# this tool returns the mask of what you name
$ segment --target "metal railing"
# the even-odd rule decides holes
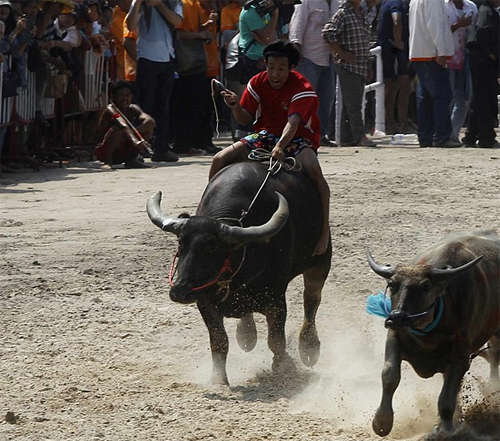
[[[108,87],[109,77],[107,60],[104,56],[87,50],[83,55],[84,67],[83,75],[79,84],[80,108],[82,112],[99,110],[108,103]],[[34,120],[36,116],[37,106],[37,78],[35,72],[27,72],[27,87],[17,89],[17,97],[2,97],[4,66],[3,62],[0,66],[0,126],[5,126],[13,123],[26,124]],[[42,97],[38,106],[45,118],[49,119],[55,117],[55,98]],[[12,60],[9,56],[5,62],[10,69],[12,65]]]

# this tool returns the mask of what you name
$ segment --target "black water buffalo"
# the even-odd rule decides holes
[[[290,364],[290,358],[286,352],[285,323],[287,311],[285,295],[288,283],[297,275],[302,274],[304,283],[304,321],[299,340],[299,350],[302,361],[310,367],[318,360],[320,343],[315,326],[315,316],[321,300],[321,291],[330,269],[331,257],[331,242],[325,255],[312,256],[321,231],[322,213],[320,198],[312,182],[301,172],[280,171],[277,175],[270,177],[258,195],[258,191],[266,176],[266,167],[256,162],[243,162],[228,166],[213,177],[205,190],[194,216],[169,217],[160,210],[161,192],[148,199],[147,211],[152,222],[165,231],[176,234],[179,242],[177,271],[170,292],[171,300],[181,303],[196,303],[208,329],[213,363],[212,382],[228,384],[226,369],[228,340],[223,321],[224,317],[240,318],[237,328],[237,341],[244,350],[249,351],[255,347],[257,336],[253,313],[257,312],[266,315],[268,327],[268,345],[273,353],[273,369],[280,369]],[[239,220],[255,198],[255,202],[240,224]]]
[[[500,353],[500,239],[495,232],[480,232],[473,234],[450,237],[419,257],[410,265],[399,265],[395,267],[377,264],[368,252],[368,261],[372,270],[387,280],[392,307],[385,322],[388,332],[385,351],[385,363],[382,375],[383,392],[381,402],[372,423],[373,429],[380,437],[389,434],[393,425],[392,397],[400,381],[400,367],[402,359],[409,362],[419,376],[426,378],[442,372],[444,380],[438,403],[440,420],[439,429],[451,430],[458,395],[463,377],[474,357],[487,342],[489,347],[481,354],[489,360],[491,380],[498,381],[498,368]]]

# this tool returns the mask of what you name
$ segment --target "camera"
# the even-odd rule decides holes
[[[250,7],[254,7],[259,15],[263,16],[268,13],[272,13],[276,8],[279,8],[285,5],[291,5],[300,4],[302,0],[249,0],[244,3],[243,8],[248,10]]]

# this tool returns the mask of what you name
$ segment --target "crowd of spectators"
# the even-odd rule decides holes
[[[155,123],[146,141],[151,148],[141,150],[131,164],[138,165],[150,151],[153,161],[177,161],[179,154],[214,154],[220,149],[212,142],[216,121],[237,140],[252,129],[236,124],[218,96],[212,97],[212,79],[223,81],[226,87],[241,95],[250,77],[265,69],[262,54],[266,45],[279,39],[292,41],[303,55],[296,70],[307,78],[320,97],[321,145],[334,146],[333,138],[345,145],[375,146],[368,134],[370,126],[361,109],[365,84],[374,80],[374,64],[369,49],[381,45],[385,88],[386,134],[417,132],[420,145],[450,147],[462,145],[488,147],[497,146],[494,129],[497,125],[497,101],[499,69],[499,0],[250,0],[244,3],[240,0],[0,0],[0,56],[3,63],[3,98],[14,95],[27,86],[27,72],[36,72],[36,124],[48,125],[41,110],[41,98],[51,96],[59,98],[67,88],[66,82],[76,81],[82,71],[81,51],[92,50],[109,58],[110,82],[125,81],[134,105],[132,115],[148,115]],[[336,83],[340,85],[342,103],[340,134],[334,134]],[[417,118],[410,119],[412,90],[415,96]],[[106,134],[115,122],[108,117],[106,125],[95,132]],[[6,129],[1,128],[0,144],[3,148]],[[466,124],[466,136],[460,140],[460,130]],[[117,110],[127,115],[128,107]],[[125,87],[120,82],[116,91]]]

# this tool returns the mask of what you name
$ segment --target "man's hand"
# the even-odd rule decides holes
[[[404,44],[402,40],[393,40],[392,43],[393,47],[399,50],[403,50],[404,48]]]
[[[222,90],[220,93],[223,98],[225,103],[229,108],[233,108],[237,106],[238,104],[238,96],[235,92],[227,90]]]
[[[437,57],[436,58],[436,63],[440,65],[441,67],[446,68],[447,66],[447,57],[445,56],[439,56]]]
[[[279,161],[283,161],[285,158],[285,154],[283,149],[278,145],[276,145],[273,149],[271,153],[272,158]]]
[[[340,59],[344,62],[348,64],[354,64],[356,60],[356,57],[354,53],[347,51],[342,51],[339,55]]]

